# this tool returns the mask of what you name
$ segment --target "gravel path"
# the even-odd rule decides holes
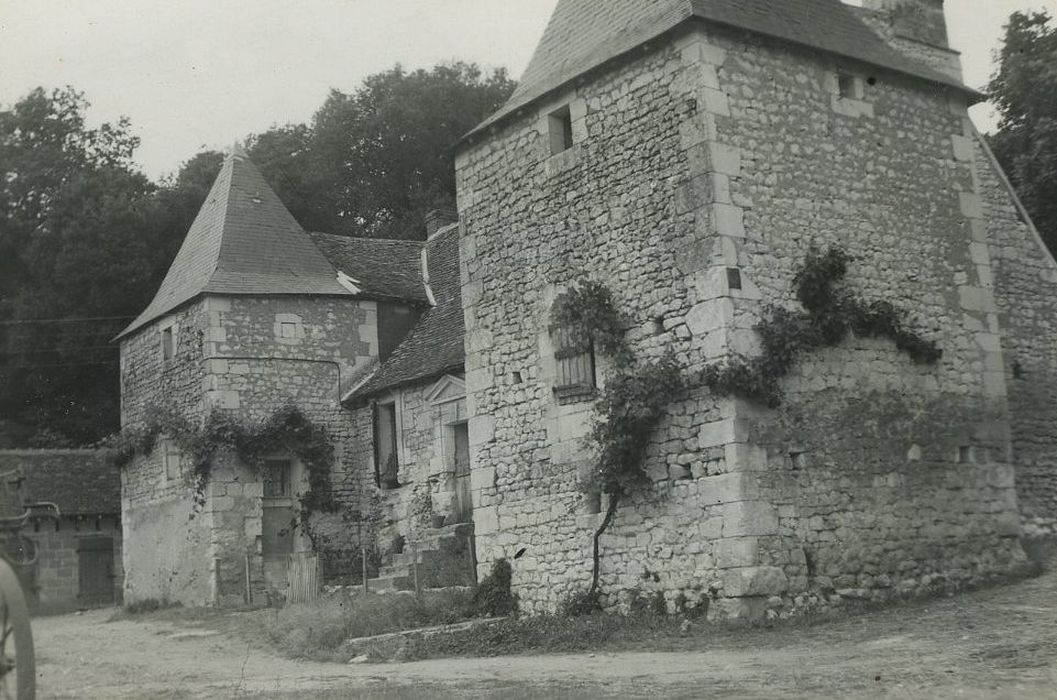
[[[112,610],[34,620],[42,698],[143,698],[312,697],[332,698],[603,697],[786,697],[1057,698],[1057,572],[1039,578],[997,589],[888,609],[814,627],[751,631],[718,640],[689,638],[686,651],[438,660],[405,664],[343,665],[288,660],[250,646],[234,637],[191,623],[148,618],[108,622]]]

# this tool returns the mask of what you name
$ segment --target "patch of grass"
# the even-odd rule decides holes
[[[549,615],[508,619],[486,627],[423,638],[411,638],[402,652],[402,660],[417,660],[458,656],[487,657],[518,654],[561,653],[634,648],[652,648],[651,644],[663,640],[685,639],[701,630],[692,631],[683,617],[657,615],[651,611],[639,611],[627,615],[599,613],[577,616]]]
[[[268,641],[283,654],[295,658],[308,658],[316,660],[342,660],[341,650],[345,640],[405,630],[456,623],[476,617],[476,609],[473,603],[473,591],[468,589],[445,589],[423,592],[418,596],[401,594],[331,597],[313,603],[288,606],[270,615],[264,630]]]
[[[160,611],[183,607],[181,603],[150,598],[130,603],[125,605],[115,617],[130,617],[156,613]]]

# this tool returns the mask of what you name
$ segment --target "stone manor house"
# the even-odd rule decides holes
[[[231,153],[153,302],[120,336],[124,427],[143,426],[158,407],[198,424],[217,413],[259,423],[291,404],[330,434],[335,449],[327,484],[339,507],[305,517],[315,537],[293,526],[312,478],[303,458],[280,450],[253,469],[235,454],[215,454],[198,501],[188,488],[189,455],[165,434],[123,468],[124,600],[160,599],[215,605],[282,590],[290,557],[316,550],[327,573],[358,571],[361,544],[381,557],[376,587],[407,588],[410,556],[486,574],[495,560],[508,558],[523,610],[543,612],[590,583],[592,538],[606,505],[581,494],[576,482],[592,456],[584,440],[613,361],[601,351],[564,352],[569,330],[552,325],[552,303],[584,278],[606,283],[626,320],[625,341],[639,359],[673,353],[685,373],[760,350],[756,326],[770,306],[798,309],[793,282],[809,250],[839,247],[852,256],[844,283],[861,299],[892,302],[918,333],[944,351],[935,364],[915,364],[888,339],[856,337],[802,355],[781,384],[786,399],[778,409],[695,385],[672,402],[647,447],[649,485],[627,497],[601,542],[601,589],[612,606],[638,595],[664,596],[670,606],[708,604],[710,616],[760,616],[848,598],[871,599],[1007,574],[1024,565],[1021,536],[1053,531],[1057,516],[1057,268],[966,111],[983,97],[963,84],[958,53],[949,49],[942,0],[866,0],[860,9],[832,0],[561,0],[510,102],[463,139],[456,154],[457,212],[433,214],[426,242],[355,239],[302,230],[243,152]]]

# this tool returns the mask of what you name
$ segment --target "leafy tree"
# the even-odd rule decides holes
[[[1057,30],[1047,12],[1017,13],[1012,14],[1006,27],[1004,42],[998,56],[999,68],[992,78],[988,90],[999,111],[1001,118],[998,131],[991,139],[992,146],[1050,250],[1057,253]]]
[[[486,76],[475,64],[455,63],[409,72],[398,66],[370,77],[351,95],[334,90],[314,116],[311,128],[299,126],[277,128],[249,139],[249,154],[300,223],[307,229],[374,237],[415,238],[424,235],[424,214],[433,207],[454,205],[455,191],[453,148],[460,138],[507,100],[515,85],[501,68]]]
[[[158,198],[158,188],[130,165],[137,142],[126,120],[89,130],[83,117],[88,105],[81,94],[68,88],[47,93],[39,88],[0,114],[0,239],[3,287],[0,293],[0,414],[11,441],[34,446],[63,446],[89,443],[118,427],[118,351],[111,339],[150,299],[190,221],[181,221],[173,204]]]

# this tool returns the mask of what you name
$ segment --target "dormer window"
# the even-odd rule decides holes
[[[550,114],[548,120],[550,144],[552,155],[564,152],[573,146],[573,135],[572,120],[570,108],[566,105]]]

